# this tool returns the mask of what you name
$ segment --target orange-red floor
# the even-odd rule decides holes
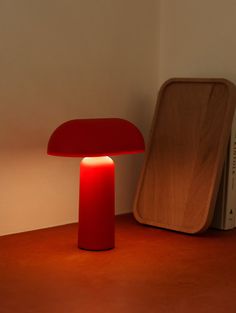
[[[226,232],[210,230],[203,235],[195,237],[158,229],[143,226],[135,222],[131,215],[117,216],[116,223],[116,249],[103,252],[90,252],[76,249],[77,228],[75,224],[13,235],[0,237],[0,313],[75,313],[160,313],[164,312],[173,313],[195,312],[199,313],[208,312],[236,313],[236,230]]]

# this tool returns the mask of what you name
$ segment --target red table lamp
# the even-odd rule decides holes
[[[126,120],[117,118],[103,118],[101,119],[79,119],[67,121],[59,126],[52,134],[49,140],[47,151],[49,155],[69,157],[83,157],[80,166],[80,185],[79,208],[79,220],[78,243],[79,248],[90,250],[104,250],[114,248],[115,218],[115,203],[114,172],[114,162],[108,155],[130,154],[143,152],[145,148],[144,140],[142,135],[135,125]]]

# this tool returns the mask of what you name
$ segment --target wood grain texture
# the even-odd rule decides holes
[[[228,81],[223,79],[171,79],[164,84],[160,91],[154,116],[150,137],[143,169],[137,191],[134,207],[134,215],[139,222],[146,224],[189,233],[197,233],[206,229],[212,220],[220,178],[227,149],[236,101],[236,87]]]

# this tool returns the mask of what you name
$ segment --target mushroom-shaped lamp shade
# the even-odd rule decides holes
[[[126,120],[117,118],[102,118],[100,119],[79,119],[67,121],[56,128],[49,139],[47,151],[49,155],[69,157],[83,157],[80,166],[80,185],[79,208],[79,220],[78,247],[89,250],[104,250],[114,248],[114,223],[115,203],[114,196],[115,192],[114,179],[114,161],[107,155],[113,155],[139,153],[144,151],[145,147],[143,136],[136,126]]]

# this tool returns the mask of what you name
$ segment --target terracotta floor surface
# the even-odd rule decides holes
[[[77,225],[74,224],[12,235],[0,237],[0,313],[72,313],[76,312],[81,313],[158,313],[213,312],[236,313],[236,230],[226,232],[211,230],[200,236],[191,236],[144,226],[137,223],[130,214],[116,217],[116,249],[103,252],[90,252],[76,249]]]

